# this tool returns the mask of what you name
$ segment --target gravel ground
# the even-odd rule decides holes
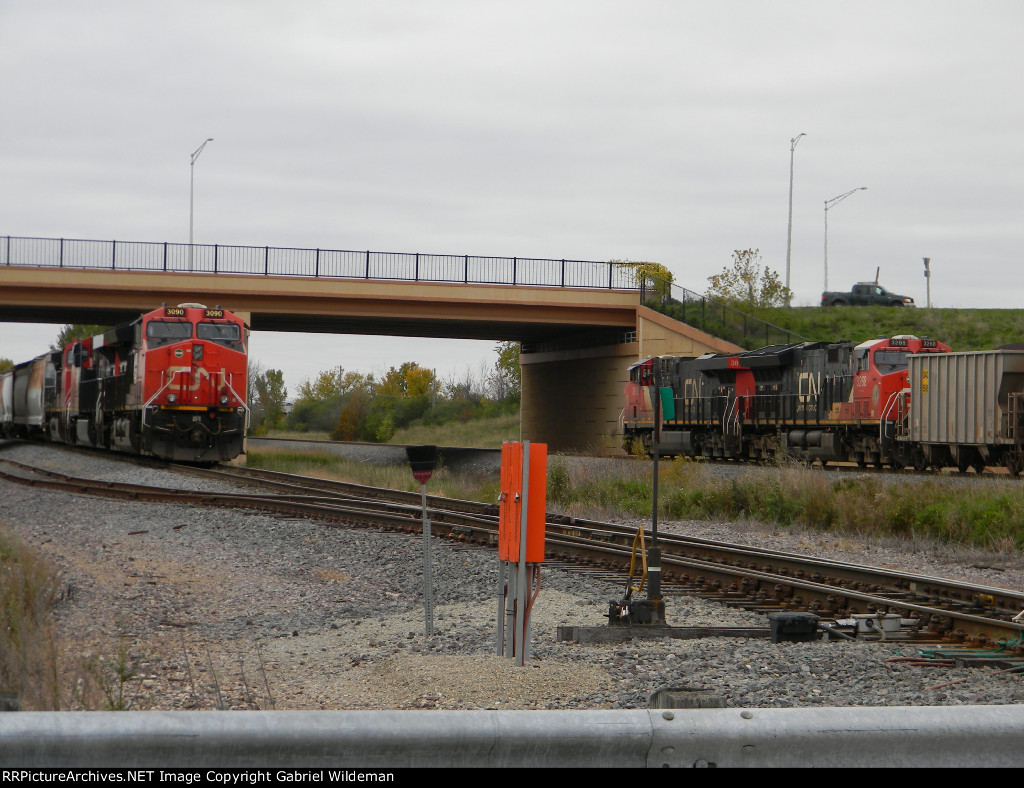
[[[234,510],[114,501],[43,491],[0,480],[0,525],[18,534],[59,566],[66,595],[57,612],[70,677],[87,662],[105,667],[107,688],[116,685],[137,709],[564,709],[645,708],[656,689],[683,686],[721,696],[730,707],[1004,704],[1024,702],[1024,677],[991,670],[886,665],[887,658],[917,653],[905,644],[849,641],[771,644],[767,639],[636,640],[616,645],[585,645],[556,641],[558,625],[604,626],[608,600],[621,596],[622,588],[574,572],[546,569],[532,619],[531,659],[523,668],[495,654],[497,560],[494,554],[434,540],[435,635],[424,637],[420,539],[364,529],[349,529]],[[812,553],[1020,589],[1024,576],[1020,555],[953,552],[931,544],[865,541],[846,536],[778,531],[753,523],[660,523],[658,527],[704,537]],[[202,483],[185,476],[30,445],[0,442],[0,456],[77,475],[186,488]],[[762,616],[679,595],[667,600],[668,623],[681,626],[767,626]],[[140,674],[123,682],[111,672],[123,651]]]

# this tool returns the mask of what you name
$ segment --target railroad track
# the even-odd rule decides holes
[[[1012,620],[1024,610],[1024,592],[760,548],[663,533],[658,539],[663,552],[663,589],[667,597],[692,593],[736,607],[766,612],[808,610],[831,622],[864,615],[899,616],[904,624],[901,638],[956,643],[979,648],[1002,646],[1013,651],[1024,638],[1024,623]],[[254,469],[231,467],[205,469],[156,463],[159,467],[190,475],[272,489],[275,493],[193,492],[75,478],[1,459],[0,479],[48,489],[131,500],[173,502],[205,506],[242,507],[284,516],[302,516],[330,524],[368,525],[406,533],[419,533],[423,527],[420,494]],[[626,585],[637,528],[549,513],[547,528],[547,561],[583,569],[603,579],[617,579]],[[433,535],[475,547],[490,547],[497,542],[497,505],[427,496],[428,513]]]

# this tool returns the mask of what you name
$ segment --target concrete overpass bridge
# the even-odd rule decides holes
[[[646,293],[629,266],[603,262],[324,250],[0,237],[0,322],[116,324],[164,303],[198,302],[220,305],[244,316],[252,330],[481,339],[522,342],[522,438],[547,443],[551,451],[620,452],[617,425],[629,364],[653,355],[734,351],[740,348],[641,305]],[[324,368],[344,363],[344,359],[324,358]]]

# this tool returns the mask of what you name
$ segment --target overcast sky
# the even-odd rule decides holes
[[[0,9],[0,235],[188,242],[190,153],[214,137],[195,164],[195,242],[553,258],[654,260],[670,267],[680,285],[701,292],[738,249],[759,248],[765,264],[785,279],[791,139],[805,132],[795,151],[791,280],[795,305],[816,305],[824,285],[824,201],[866,185],[828,211],[829,289],[876,277],[891,289],[926,302],[922,257],[931,257],[933,306],[1022,308],[1024,219],[1024,4],[1020,0],[839,2],[523,0],[282,1],[2,0]],[[255,333],[250,351],[263,366],[283,369],[289,388],[333,365],[370,372],[411,360],[456,377],[493,360],[493,343]],[[45,351],[57,328],[0,324],[0,356],[21,361]]]

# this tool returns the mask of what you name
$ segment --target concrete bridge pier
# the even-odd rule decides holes
[[[601,455],[623,455],[618,423],[629,366],[639,360],[653,356],[737,352],[743,348],[705,333],[642,306],[637,308],[636,331],[625,334],[621,343],[557,349],[557,342],[537,344],[538,350],[521,354],[522,382],[521,439],[547,443],[550,452],[571,452]]]

